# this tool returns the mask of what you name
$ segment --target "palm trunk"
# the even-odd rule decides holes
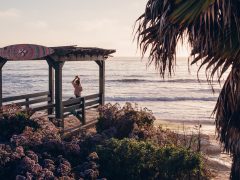
[[[231,171],[230,179],[235,180],[239,180],[240,178],[240,157],[238,155],[234,155],[233,157],[233,161]]]

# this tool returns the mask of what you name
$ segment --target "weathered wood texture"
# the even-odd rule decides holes
[[[73,113],[80,114],[81,116],[82,123],[83,125],[86,124],[86,118],[85,111],[86,109],[95,108],[99,106],[100,104],[100,94],[94,94],[92,95],[91,95],[83,97],[71,99],[68,100],[63,102],[63,112],[65,116],[66,112],[68,115]]]
[[[54,102],[54,70],[52,66],[50,64],[49,66],[49,74],[48,79],[49,77],[48,83],[49,93],[50,101],[49,99],[48,104],[53,104]],[[54,110],[53,108],[48,110],[48,114],[52,114]]]
[[[36,60],[45,59],[48,57],[50,57],[56,61],[96,61],[94,60],[102,61],[108,58],[111,54],[116,52],[115,50],[109,49],[94,48],[86,47],[69,46],[51,47],[47,47],[38,45],[28,44],[16,44],[18,45],[13,45],[2,48],[0,48],[0,57],[10,61],[23,60]]]
[[[75,55],[80,55],[84,57],[85,56],[104,56],[109,57],[107,56],[113,53],[117,51],[110,49],[95,48],[97,47],[91,48],[93,47],[86,47],[68,46],[63,46],[61,47],[50,47],[55,51],[54,55],[62,56]]]
[[[64,63],[65,62],[60,62],[62,63],[57,63],[54,68],[55,68],[55,101],[56,107],[55,105],[56,116],[56,120],[57,118],[59,122],[59,126],[63,128],[64,128],[63,114],[63,110],[62,93],[62,70]]]
[[[2,102],[3,104],[2,97],[2,69],[4,65],[6,62],[6,60],[0,58],[0,105],[2,108]]]
[[[11,45],[0,49],[0,57],[4,58],[8,60],[31,60],[43,58],[54,53],[54,50],[51,48],[46,47],[38,45],[28,44],[19,44],[15,45]]]
[[[24,100],[22,99],[30,98],[34,98],[44,96],[48,96],[49,94],[49,92],[38,92],[40,93],[35,93],[22,95],[10,97],[2,98],[2,101],[5,103],[9,103],[13,101]]]
[[[25,108],[30,108],[33,112],[41,110],[46,110],[54,108],[54,104],[48,102],[51,101],[51,97],[48,95],[51,93],[47,92],[39,92],[41,93],[36,93],[23,95],[17,96],[12,97],[2,98],[2,103],[3,101],[4,105],[9,105],[14,103],[15,104],[21,106],[25,106]],[[43,104],[44,102],[48,104]]]
[[[99,68],[99,94],[101,95],[100,98],[100,104],[103,105],[105,104],[105,63],[103,60],[101,63],[100,61]]]

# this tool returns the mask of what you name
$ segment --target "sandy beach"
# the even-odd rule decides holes
[[[214,176],[213,179],[216,180],[225,180],[229,179],[231,167],[232,160],[229,154],[224,153],[222,149],[221,145],[217,139],[217,134],[215,130],[215,126],[213,123],[212,125],[208,124],[201,124],[201,150],[205,155],[208,159],[207,164],[208,165],[210,170]],[[198,133],[195,127],[199,125],[198,124],[190,123],[180,123],[168,121],[164,121],[159,119],[157,120],[156,121],[156,126],[161,126],[165,129],[168,129],[177,133],[188,133],[186,134]]]

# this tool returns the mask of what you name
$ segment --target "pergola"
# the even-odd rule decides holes
[[[85,47],[69,46],[51,47],[47,47],[38,45],[28,44],[16,44],[18,45],[13,45],[2,48],[0,48],[0,105],[1,107],[5,104],[13,103],[14,101],[18,100],[17,104],[29,108],[30,105],[46,101],[48,105],[41,105],[32,109],[36,111],[47,109],[48,110],[48,114],[54,116],[58,121],[60,126],[64,128],[64,117],[68,114],[74,110],[80,109],[83,117],[84,115],[84,111],[87,106],[91,107],[104,104],[105,90],[105,61],[109,56],[109,55],[117,51],[110,49],[93,48]],[[46,92],[25,95],[10,97],[2,98],[2,69],[4,65],[7,61],[26,61],[28,60],[46,60],[48,64],[48,68],[49,74],[48,78],[49,80],[48,91]],[[66,101],[62,101],[62,71],[65,61],[92,61],[96,62],[99,67],[99,94],[91,95],[84,97],[73,99]]]

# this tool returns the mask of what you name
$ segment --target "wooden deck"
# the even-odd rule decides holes
[[[68,135],[69,134],[73,134],[78,132],[84,129],[91,127],[95,125],[97,121],[97,119],[99,115],[97,111],[97,109],[92,109],[94,108],[86,110],[86,123],[85,125],[81,124],[81,123],[78,118],[77,118],[73,115],[69,115],[68,117],[64,118],[64,126],[65,124],[64,130],[64,134]],[[30,117],[33,118],[41,118],[48,119],[48,115],[47,111],[37,111]]]
[[[60,102],[62,111],[61,118],[57,118],[57,103],[54,103],[52,97],[50,96],[51,92],[41,92],[39,93],[29,94],[11,97],[3,98],[2,101],[5,107],[14,104],[24,109],[29,109],[33,114],[33,118],[43,117],[56,122],[55,123],[56,127],[61,127],[64,133],[70,132],[91,126],[95,124],[98,116],[97,109],[101,104],[103,98],[103,94],[94,94],[82,97],[77,98],[73,98]]]

